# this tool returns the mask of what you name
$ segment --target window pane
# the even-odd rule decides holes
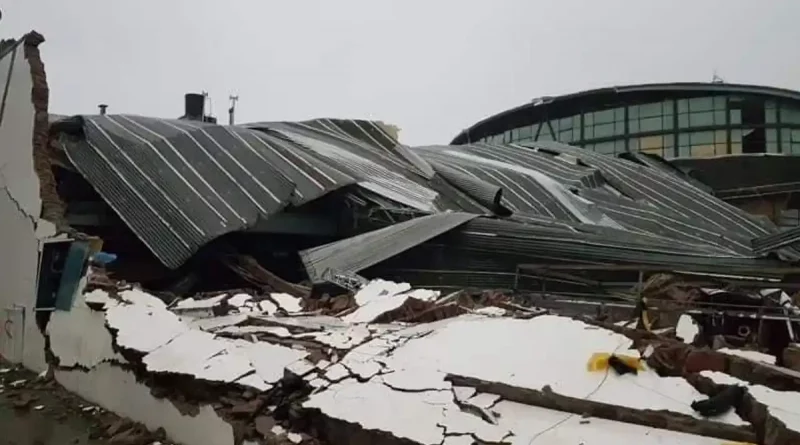
[[[705,98],[695,98],[689,99],[689,111],[691,112],[704,111],[708,111],[713,109],[713,103],[712,98],[709,97]]]
[[[766,109],[765,112],[765,117],[766,123],[776,123],[777,121],[777,110],[775,109]]]
[[[625,119],[625,109],[624,107],[622,108],[618,108],[614,109],[614,120],[619,121],[621,121]]]
[[[597,138],[612,136],[614,135],[614,122],[606,124],[595,125],[594,130],[594,137]]]
[[[698,132],[690,133],[690,141],[691,145],[708,144],[714,144],[714,133],[709,131],[704,131],[702,132]]]
[[[678,99],[677,109],[679,114],[682,113],[688,113],[689,109],[688,102],[686,99],[680,99],[679,101]]]
[[[528,140],[532,139],[533,135],[531,129],[532,131],[532,126],[527,126],[519,129],[519,139],[522,140]]]
[[[662,119],[659,115],[658,117],[646,118],[640,119],[640,132],[658,131],[662,131]]]
[[[714,112],[701,112],[699,113],[691,113],[689,116],[689,120],[690,126],[694,127],[705,126],[710,126],[714,124]]]
[[[714,124],[717,125],[725,125],[726,123],[726,115],[727,113],[723,110],[718,110],[714,112]]]
[[[570,118],[565,118],[560,120],[559,123],[559,131],[563,131],[568,129],[572,129],[573,121],[573,117],[568,117]]]
[[[614,121],[614,109],[610,110],[606,110],[595,112],[594,121],[595,124],[609,123]]]
[[[589,127],[585,127],[584,130],[584,140],[594,139],[594,128],[595,127],[591,126]]]
[[[719,110],[725,110],[727,105],[727,97],[725,96],[715,96],[713,99],[714,109]]]
[[[662,113],[662,102],[646,104],[640,106],[640,117],[649,117],[660,116]]]
[[[741,110],[735,109],[737,110],[730,110],[730,121],[731,125],[741,125]]]
[[[771,142],[776,142],[777,140],[777,130],[775,129],[767,129],[766,132],[766,141]]]
[[[634,120],[634,121],[629,122],[629,132],[632,134],[639,133],[640,131],[639,121],[638,120]]]
[[[628,116],[630,120],[634,120],[638,118],[639,116],[640,106],[638,105],[634,105],[629,107],[628,108]]]
[[[589,126],[594,124],[594,113],[589,112],[591,113],[585,113],[584,116],[584,126]]]
[[[542,122],[541,125],[540,131],[538,136],[537,141],[552,141],[553,139],[553,135],[551,134],[550,127],[547,122]]]
[[[689,115],[687,114],[682,114],[678,115],[678,120],[679,128],[688,128],[689,126]]]
[[[625,124],[624,120],[622,121],[615,121],[614,126],[614,134],[617,135],[624,135],[625,131]]]
[[[786,123],[791,123],[800,124],[800,110],[792,108],[781,108],[781,122]]]
[[[715,147],[712,143],[712,145],[693,145],[691,148],[691,156],[695,158],[711,157],[715,155]]]

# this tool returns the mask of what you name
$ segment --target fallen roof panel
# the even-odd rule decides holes
[[[354,274],[394,256],[478,217],[477,214],[458,212],[445,212],[416,218],[340,241],[313,248],[300,252],[300,256],[305,266],[310,279],[316,282],[320,281],[328,270]]]

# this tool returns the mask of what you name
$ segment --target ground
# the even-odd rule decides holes
[[[103,445],[114,444],[127,445],[152,444],[156,442],[154,436],[144,432],[142,428],[118,417],[82,400],[67,392],[52,380],[38,376],[18,367],[14,367],[0,359],[0,445]]]

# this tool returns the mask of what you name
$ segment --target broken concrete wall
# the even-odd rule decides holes
[[[0,270],[0,315],[3,326],[0,336],[0,355],[13,362],[22,363],[28,368],[39,371],[45,369],[44,338],[36,326],[34,313],[37,283],[38,255],[43,240],[54,233],[54,226],[44,221],[40,222],[41,204],[39,180],[34,167],[34,149],[37,139],[41,144],[42,130],[46,139],[47,128],[41,125],[42,112],[46,116],[46,84],[42,85],[44,74],[36,47],[41,40],[39,34],[31,34],[0,60],[0,156],[0,219],[2,226],[0,241],[6,260]]]

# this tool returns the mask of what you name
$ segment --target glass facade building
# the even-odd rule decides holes
[[[692,83],[630,86],[601,89],[552,98],[544,98],[486,119],[459,134],[452,144],[481,142],[492,143],[521,143],[535,141],[557,141],[607,154],[636,151],[658,155],[668,159],[704,158],[751,153],[800,154],[800,92],[766,87],[717,83]]]

